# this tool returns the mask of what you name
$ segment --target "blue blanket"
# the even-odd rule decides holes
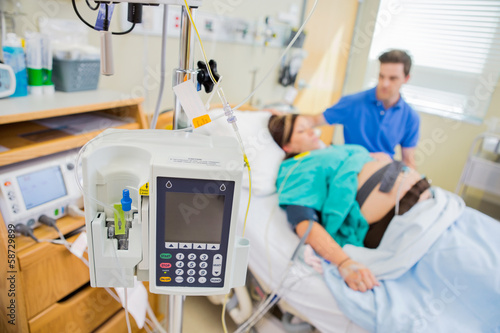
[[[465,208],[450,226],[445,229],[414,265],[396,277],[382,280],[380,286],[364,293],[354,291],[346,286],[335,267],[324,263],[324,269],[326,282],[346,316],[361,326],[373,332],[500,332],[500,222],[470,208]]]

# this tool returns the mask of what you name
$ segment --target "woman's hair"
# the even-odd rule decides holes
[[[272,115],[269,120],[268,126],[270,133],[274,140],[282,149],[288,143],[289,143],[292,135],[295,122],[298,116],[297,114],[287,114],[279,116]]]

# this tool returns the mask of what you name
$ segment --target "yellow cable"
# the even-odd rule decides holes
[[[244,160],[247,168],[249,179],[249,196],[246,211],[245,215],[244,222],[242,237],[246,236],[245,235],[246,226],[249,210],[251,199],[252,187],[251,174],[251,170],[249,162],[247,157],[245,153],[244,155]]]
[[[228,297],[229,293],[225,295],[223,303],[222,315],[221,316],[222,324],[224,333],[227,333],[227,329],[225,319],[225,310],[228,299]]]
[[[201,48],[204,58],[205,59],[207,68],[209,72],[210,77],[212,80],[215,85],[217,81],[213,75],[213,74],[209,65],[208,57],[206,55],[202,42],[200,35],[192,17],[191,12],[191,10],[187,2],[187,0],[184,0],[185,5],[187,13],[188,13],[189,19],[197,35]]]
[[[195,24],[191,14],[191,10],[186,0],[184,0],[185,5],[188,16],[191,23],[197,35],[206,64],[210,77],[214,84],[217,84],[217,81],[214,76],[209,65],[208,57],[206,55],[205,49],[204,49],[201,37]],[[250,165],[248,159],[246,155],[243,150],[244,161],[248,170],[249,178],[249,197],[246,211],[245,216],[243,230],[243,238],[245,233],[247,219],[251,200],[251,170]],[[227,333],[227,330],[225,322],[225,310],[228,294],[226,294],[224,301],[221,319],[222,319],[222,322],[224,333]],[[223,96],[224,95],[221,88],[220,90]]]

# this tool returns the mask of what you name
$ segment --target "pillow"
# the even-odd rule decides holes
[[[233,112],[237,118],[237,124],[250,165],[252,177],[252,194],[259,196],[265,196],[276,192],[276,179],[280,165],[285,156],[284,152],[274,141],[270,134],[267,126],[271,113],[264,111],[237,111]],[[222,117],[208,124],[193,130],[197,133],[214,136],[230,136],[235,137],[234,131],[231,125],[227,122],[226,117]],[[242,187],[249,189],[248,172],[244,170]],[[219,114],[223,110],[213,110],[210,114]]]

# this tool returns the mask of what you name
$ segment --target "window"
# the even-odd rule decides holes
[[[389,49],[404,49],[412,56],[413,62],[410,81],[401,90],[406,101],[419,111],[442,115],[477,123],[481,122],[487,111],[491,97],[499,78],[500,68],[500,0],[481,1],[451,0],[381,0],[375,31],[370,51],[366,77],[364,82],[366,87],[371,87],[377,84],[379,63],[378,56]]]

